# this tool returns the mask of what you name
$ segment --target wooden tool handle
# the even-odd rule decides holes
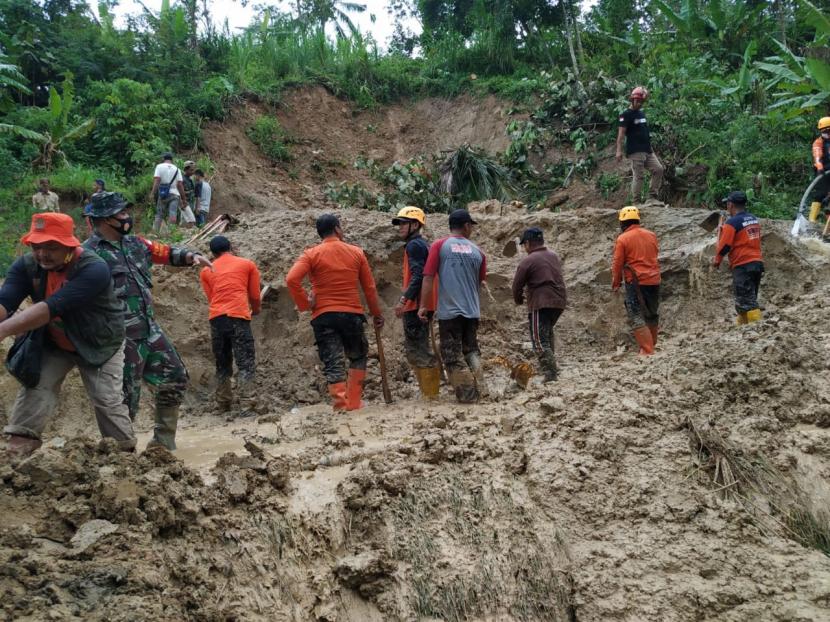
[[[374,325],[375,331],[379,361],[381,373],[382,390],[385,403],[390,405],[392,402],[391,392],[389,387],[387,370],[385,356],[382,341],[380,328],[376,325]]]

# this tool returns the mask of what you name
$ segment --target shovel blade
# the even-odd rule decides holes
[[[515,239],[508,241],[504,247],[502,251],[502,256],[509,258],[515,256],[517,252],[517,243]]]
[[[715,230],[720,222],[721,216],[721,212],[712,212],[706,219],[699,223],[699,226],[708,232],[711,232]]]

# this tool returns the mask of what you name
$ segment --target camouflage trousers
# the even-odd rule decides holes
[[[430,342],[429,324],[420,320],[417,315],[417,310],[405,312],[402,317],[404,334],[404,347],[407,360],[411,366],[418,368],[431,368],[437,366],[437,360],[432,350],[432,346]]]
[[[138,414],[142,380],[156,389],[156,407],[175,407],[181,404],[188,382],[188,374],[183,362],[173,346],[161,329],[154,321],[150,321],[150,334],[146,339],[126,339],[124,375],[124,402],[128,405],[130,418],[134,421]]]
[[[254,338],[251,331],[250,320],[222,315],[210,320],[212,345],[216,366],[216,376],[219,381],[232,377],[234,359],[238,368],[240,384],[253,381],[256,369]]]
[[[459,316],[452,319],[438,321],[441,354],[450,384],[454,387],[457,400],[462,403],[471,403],[476,401],[480,394],[479,388],[484,388],[483,370],[481,366],[479,345],[477,339],[477,334],[479,319]],[[480,381],[473,375],[478,374]]]

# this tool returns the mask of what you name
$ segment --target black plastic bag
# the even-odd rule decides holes
[[[39,384],[41,372],[45,325],[17,337],[14,343],[8,352],[5,365],[8,371],[26,388],[34,388]]]

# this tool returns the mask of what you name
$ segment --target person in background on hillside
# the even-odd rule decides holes
[[[151,293],[151,264],[178,266],[211,266],[211,262],[196,251],[154,242],[132,234],[133,222],[129,205],[119,193],[102,192],[92,198],[92,214],[94,234],[84,242],[84,248],[95,253],[109,265],[116,294],[124,306],[124,322],[126,329],[125,363],[123,377],[123,399],[129,410],[130,419],[134,421],[138,415],[142,380],[156,388],[153,438],[148,446],[163,446],[170,450],[176,449],[175,438],[180,405],[187,386],[188,376],[185,366],[175,349],[156,321]]]
[[[619,211],[619,222],[622,233],[617,237],[613,253],[612,270],[612,291],[617,292],[624,280],[626,289],[625,305],[635,338],[640,347],[639,355],[652,355],[658,340],[660,268],[658,260],[658,243],[656,234],[640,226],[640,212],[635,206],[626,206]]]
[[[32,197],[32,205],[34,210],[40,212],[60,212],[59,198],[57,194],[50,190],[50,183],[48,178],[40,178],[38,182],[38,191]]]
[[[467,210],[457,209],[449,215],[450,235],[433,242],[425,266],[418,316],[423,322],[427,322],[436,276],[438,280],[438,303],[436,315],[438,320],[442,359],[459,403],[471,403],[487,393],[477,336],[480,314],[480,299],[479,290],[486,277],[486,256],[470,239],[475,222]]]
[[[90,197],[90,202],[85,205],[83,209],[83,214],[87,227],[87,237],[93,234],[93,228],[91,216],[91,209],[92,207],[91,198],[97,194],[106,190],[105,185],[105,181],[102,179],[95,179],[93,183],[92,193]]]
[[[401,297],[395,307],[395,315],[402,319],[404,334],[404,347],[407,359],[412,367],[417,379],[422,396],[426,399],[434,399],[438,397],[440,386],[440,370],[430,342],[430,332],[428,324],[421,321],[418,315],[424,267],[429,253],[429,245],[420,233],[427,222],[423,210],[413,206],[408,206],[401,209],[392,221],[393,225],[398,227],[398,234],[405,242],[405,249],[403,261],[403,281]],[[436,302],[434,294],[427,309],[430,315],[435,311]]]
[[[362,288],[375,326],[381,328],[384,322],[378,299],[375,283],[366,257],[362,249],[344,242],[344,235],[338,218],[331,214],[323,214],[316,220],[316,230],[323,242],[304,251],[286,275],[286,285],[298,309],[312,312],[311,326],[335,411],[353,411],[362,407],[361,399],[366,372],[368,345],[364,327],[366,320],[357,285]],[[311,295],[307,294],[301,283],[307,276],[311,284]],[[348,374],[344,365],[344,354],[349,361]]]
[[[195,213],[196,221],[196,226],[201,227],[205,225],[209,214],[212,195],[212,187],[205,178],[205,174],[201,169],[197,169],[194,174],[196,205]]]
[[[645,115],[642,109],[648,97],[648,90],[640,85],[632,90],[630,97],[630,107],[619,116],[616,146],[616,161],[622,161],[622,143],[625,138],[625,152],[631,163],[632,177],[631,193],[633,202],[639,202],[644,176],[644,170],[650,171],[651,177],[649,197],[657,199],[662,183],[664,169],[660,161],[654,153],[651,145],[649,129]]]
[[[758,293],[761,279],[764,272],[764,267],[761,249],[761,226],[758,218],[746,211],[747,197],[745,193],[740,191],[732,191],[724,200],[729,216],[722,228],[713,262],[714,268],[719,268],[724,256],[728,255],[733,278],[735,305],[737,313],[736,323],[740,325],[754,322],[760,320],[762,315],[758,302]]]
[[[567,297],[560,259],[556,253],[547,249],[544,244],[543,230],[533,227],[525,230],[519,242],[528,255],[518,265],[512,284],[512,295],[517,306],[524,303],[524,290],[527,289],[527,303],[531,340],[544,374],[544,382],[556,381],[558,373],[554,352],[554,327],[567,305]]]
[[[163,154],[161,163],[155,167],[153,184],[149,199],[156,202],[156,209],[153,230],[157,235],[159,233],[166,214],[168,223],[172,225],[176,224],[178,213],[182,199],[186,194],[183,182],[183,175],[179,168],[173,164],[173,154],[168,152]]]
[[[215,396],[217,406],[222,413],[231,409],[233,398],[231,383],[234,359],[239,372],[237,385],[240,397],[240,408],[243,416],[256,413],[257,399],[254,386],[256,367],[254,338],[251,329],[251,318],[261,311],[260,288],[260,273],[253,261],[234,255],[230,242],[226,237],[219,235],[211,238],[210,247],[213,258],[213,269],[203,268],[200,274],[201,285],[209,304],[208,317],[211,329],[212,350],[215,358],[217,386]]]
[[[812,142],[812,156],[815,175],[821,177],[811,192],[811,205],[809,215],[809,222],[816,222],[830,191],[830,116],[824,116],[818,122],[816,126],[821,135]]]
[[[136,443],[131,421],[121,396],[125,341],[122,305],[114,293],[110,271],[105,263],[93,253],[83,249],[74,234],[74,222],[69,215],[46,212],[33,214],[30,231],[20,240],[33,251],[17,259],[12,265],[0,290],[0,340],[43,327],[40,365],[35,385],[20,388],[4,432],[9,435],[7,450],[13,454],[26,455],[40,447],[42,433],[57,404],[61,385],[67,374],[76,366],[94,410],[101,436],[114,439],[123,450],[132,450]],[[17,310],[26,297],[31,297],[33,304],[22,311]]]
[[[195,161],[189,160],[184,163],[183,168],[183,185],[185,189],[185,201],[180,211],[181,223],[182,227],[189,228],[195,226],[196,222],[196,218],[195,213],[197,209],[195,191],[195,183],[193,179],[193,175],[196,165]]]

